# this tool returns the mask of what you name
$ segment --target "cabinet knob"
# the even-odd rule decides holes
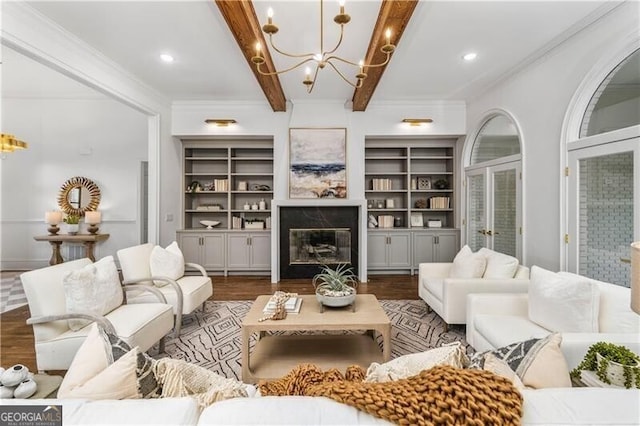
[[[484,229],[480,230],[479,230],[476,232],[483,234],[483,235],[487,235],[487,231]]]

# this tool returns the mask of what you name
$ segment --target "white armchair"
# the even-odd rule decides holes
[[[469,293],[526,293],[529,282],[529,268],[519,265],[513,278],[449,278],[450,273],[453,263],[421,263],[419,267],[418,289],[419,295],[445,322],[445,331],[449,324],[466,324],[466,298]]]
[[[167,304],[163,296],[152,287],[136,286],[122,290],[146,291],[155,298],[154,303],[135,305],[122,304],[103,316],[86,313],[68,313],[63,278],[68,272],[78,270],[92,263],[90,259],[85,258],[23,273],[21,277],[31,316],[26,322],[33,326],[37,367],[39,371],[68,369],[78,349],[91,329],[90,324],[74,332],[69,326],[69,319],[81,318],[93,321],[121,338],[133,347],[137,346],[144,352],[160,340],[160,351],[163,352],[164,336],[173,330],[174,322],[171,305]]]
[[[152,276],[150,263],[151,255],[155,245],[150,243],[143,244],[119,250],[117,253],[125,285],[140,283],[155,283],[156,287],[173,307],[173,311],[176,318],[176,336],[180,335],[182,315],[191,313],[205,302],[213,293],[212,282],[203,267],[194,263],[184,263],[185,268],[191,268],[199,272],[199,274],[186,276],[186,275],[174,280],[163,276]],[[128,297],[130,303],[146,302],[150,298],[149,294],[142,293],[134,295]],[[157,283],[167,283],[158,287]]]

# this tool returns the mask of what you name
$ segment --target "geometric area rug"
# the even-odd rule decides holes
[[[223,376],[240,380],[241,374],[241,322],[254,301],[206,301],[204,312],[199,309],[192,314],[183,316],[183,324],[180,338],[167,339],[165,349],[166,354],[158,355],[186,361],[199,365]],[[426,303],[421,300],[381,300],[380,303],[390,319],[392,327],[391,337],[392,347],[392,359],[404,355],[438,347],[444,344],[459,341],[469,350],[465,340],[464,328],[460,326],[449,327],[449,331],[444,333],[444,322],[434,311],[428,313]],[[251,350],[255,342],[255,335],[250,342]]]

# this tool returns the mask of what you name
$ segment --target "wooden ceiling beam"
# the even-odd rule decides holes
[[[255,54],[255,48],[256,42],[260,42],[262,46],[267,46],[257,17],[252,2],[248,0],[214,0],[235,38],[249,66],[253,72],[274,112],[282,111],[286,111],[286,101],[284,93],[277,75],[267,76],[260,74],[257,70],[251,59]],[[262,52],[265,62],[262,66],[262,68],[274,73],[275,68],[268,49],[264,48]]]
[[[384,33],[388,27],[392,31],[391,42],[397,47],[400,41],[402,35],[418,3],[418,0],[383,0],[364,61],[367,64],[384,62],[386,55],[380,50],[386,41]],[[370,68],[366,69],[367,77],[360,88],[355,89],[353,97],[353,111],[365,111],[386,68],[388,64],[382,67]]]

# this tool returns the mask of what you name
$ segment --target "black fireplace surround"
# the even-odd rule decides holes
[[[280,278],[311,278],[320,271],[321,264],[290,264],[290,243],[289,239],[290,229],[324,229],[349,228],[351,236],[351,265],[355,274],[359,275],[359,206],[296,207],[283,207],[279,211],[279,256]]]

